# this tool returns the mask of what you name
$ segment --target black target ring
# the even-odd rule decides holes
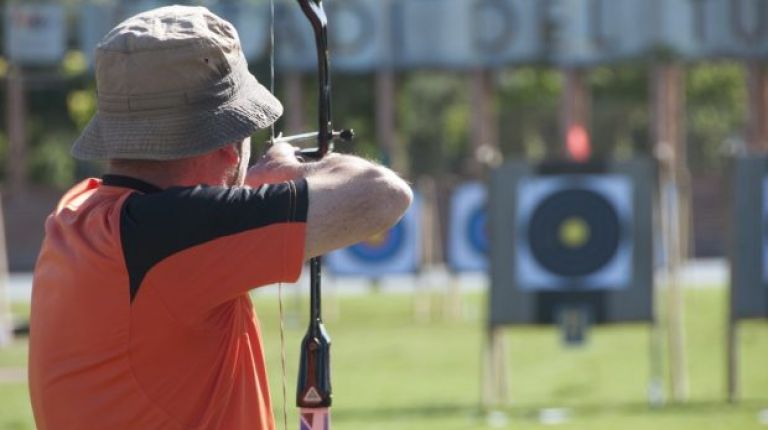
[[[585,189],[569,189],[552,193],[538,205],[531,214],[527,238],[534,259],[543,267],[552,273],[566,277],[581,277],[589,275],[604,267],[616,255],[621,239],[622,228],[619,216],[613,204],[597,192]],[[576,245],[563,243],[562,226],[571,220],[576,220],[583,225],[588,233],[583,242]]]

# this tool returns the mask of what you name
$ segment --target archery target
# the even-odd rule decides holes
[[[66,49],[66,14],[64,6],[57,4],[23,4],[28,2],[15,2],[7,5],[4,9],[4,23],[6,27],[5,38],[5,53],[13,63],[20,65],[55,65],[64,57]]]
[[[473,182],[462,185],[456,189],[451,198],[448,252],[448,263],[454,271],[460,272],[483,271],[487,270],[488,263],[487,259],[489,248],[489,239],[487,231],[487,189],[485,184],[478,182]]]
[[[746,155],[734,158],[732,165],[730,220],[731,248],[728,253],[731,267],[730,316],[735,320],[768,317],[768,157],[751,155]]]
[[[223,18],[227,20],[234,25],[238,33],[243,53],[248,61],[256,61],[263,56],[268,55],[266,51],[269,44],[267,37],[267,33],[262,30],[270,25],[268,15],[264,7],[260,5],[246,2],[228,3],[218,2],[211,6],[211,11]]]
[[[115,25],[128,18],[142,12],[165,5],[160,0],[137,0],[130,2],[85,2],[80,6],[79,33],[79,48],[84,53],[89,68],[95,67],[94,57],[97,45],[109,32]]]
[[[626,289],[632,281],[632,254],[631,225],[633,213],[632,208],[632,186],[629,179],[620,175],[592,175],[565,175],[522,178],[519,184],[517,196],[518,211],[515,226],[516,274],[518,287],[523,290],[600,289]]]
[[[413,202],[401,220],[394,226],[385,232],[376,235],[365,241],[331,253],[327,256],[326,261],[328,269],[335,274],[341,276],[362,276],[374,278],[392,274],[414,273],[420,265],[421,249],[421,200],[415,195]]]
[[[398,223],[388,231],[377,234],[367,240],[349,248],[349,253],[360,260],[372,262],[380,262],[385,261],[397,254],[398,250],[402,247],[405,233],[405,228],[402,223]]]

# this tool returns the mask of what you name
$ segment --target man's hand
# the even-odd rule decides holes
[[[308,168],[296,158],[296,152],[300,149],[286,143],[275,143],[248,171],[245,181],[246,185],[254,187],[267,183],[278,183],[290,180],[294,180],[305,176]]]

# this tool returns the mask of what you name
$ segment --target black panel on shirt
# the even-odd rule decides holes
[[[148,194],[162,191],[162,189],[154,185],[136,178],[121,175],[109,174],[102,175],[102,184],[108,186],[112,186],[135,189],[136,190]]]
[[[176,253],[218,238],[277,223],[290,222],[306,222],[308,207],[307,181],[303,180],[263,186],[257,188],[196,186],[192,187],[175,187],[144,194],[135,193],[127,198],[121,210],[121,233],[122,247],[130,281],[130,296],[133,301],[146,274],[155,264]],[[119,185],[112,179],[104,177],[106,185],[123,186],[136,189],[123,180]],[[140,191],[150,191],[146,186]]]

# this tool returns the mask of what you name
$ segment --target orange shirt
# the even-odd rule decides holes
[[[254,287],[279,282],[294,282],[299,276],[303,261],[308,196],[305,180],[257,188],[183,187],[162,190],[132,178],[108,175],[103,180],[89,179],[70,189],[46,223],[46,237],[35,269],[30,330],[29,384],[35,419],[39,430],[204,429],[274,429],[274,422],[258,322],[247,292]]]

